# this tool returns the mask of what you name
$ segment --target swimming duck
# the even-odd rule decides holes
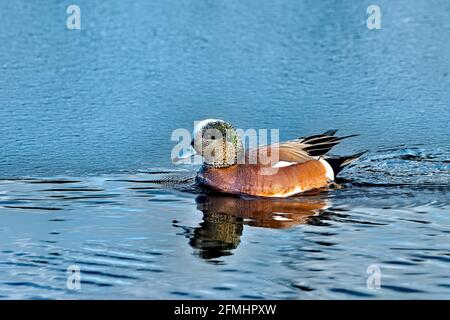
[[[355,136],[335,137],[336,130],[330,130],[320,134],[254,148],[244,151],[241,139],[238,133],[230,123],[217,119],[208,119],[198,122],[194,129],[194,137],[191,144],[196,153],[203,157],[203,164],[197,175],[196,180],[199,185],[216,191],[234,194],[241,194],[264,197],[287,197],[310,190],[327,187],[334,182],[336,175],[345,167],[357,160],[364,152],[348,156],[338,157],[324,157],[328,152],[343,139]]]

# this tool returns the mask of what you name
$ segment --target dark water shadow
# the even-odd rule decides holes
[[[183,228],[192,248],[196,249],[195,254],[202,259],[209,260],[229,255],[239,246],[245,226],[279,229],[285,229],[301,224],[307,224],[312,216],[316,216],[325,211],[329,206],[329,202],[326,198],[318,196],[307,196],[285,199],[246,197],[240,197],[221,194],[203,194],[196,197],[197,209],[203,213],[203,220],[198,227],[192,228],[181,226],[174,224],[174,226]]]

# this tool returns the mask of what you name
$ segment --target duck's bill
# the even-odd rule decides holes
[[[195,150],[191,147],[189,150],[183,151],[183,153],[179,156],[173,158],[172,161],[173,163],[177,164],[179,163],[196,164],[198,160],[197,158],[199,157]]]

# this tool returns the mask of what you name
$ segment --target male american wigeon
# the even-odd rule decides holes
[[[337,130],[330,130],[325,133],[296,139],[246,150],[244,150],[241,138],[231,124],[222,120],[208,119],[198,123],[194,129],[194,138],[191,144],[196,152],[203,157],[203,165],[199,171],[196,180],[202,186],[221,192],[266,197],[287,197],[310,190],[327,187],[334,182],[336,175],[345,167],[360,157],[362,153],[340,157],[324,157],[328,152],[343,139],[352,136],[340,137],[333,136]]]

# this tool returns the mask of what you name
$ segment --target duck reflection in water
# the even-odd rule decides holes
[[[317,192],[312,195],[286,199],[254,198],[243,198],[235,196],[217,194],[201,195],[196,198],[197,207],[203,214],[203,221],[199,227],[193,229],[189,232],[190,244],[193,248],[198,249],[197,254],[204,259],[212,259],[233,254],[232,250],[237,249],[245,225],[268,228],[289,228],[299,224],[305,224],[313,216],[318,215],[329,207],[327,199],[317,197]]]

